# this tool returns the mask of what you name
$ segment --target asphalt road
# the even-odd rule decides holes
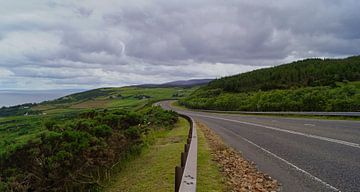
[[[318,116],[334,116],[353,117],[360,117],[360,112],[257,112],[239,111],[214,111],[204,110],[200,110],[198,111],[209,112],[215,112],[219,113],[223,112],[237,114],[248,114],[271,115],[302,115],[307,116],[305,115]]]
[[[188,115],[205,124],[221,136],[226,143],[241,152],[248,160],[253,161],[257,164],[258,169],[277,179],[282,184],[281,189],[283,191],[295,192],[334,191],[360,191],[360,121],[326,120],[296,118],[270,117],[246,115],[224,114],[204,112],[195,112],[172,107],[168,101],[164,101],[159,104],[164,108],[173,110]]]

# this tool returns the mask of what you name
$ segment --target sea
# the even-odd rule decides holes
[[[67,89],[65,90],[0,90],[0,108],[4,106],[12,106],[27,103],[39,103],[39,102],[51,100],[59,98],[70,94],[80,92],[85,90],[71,89]]]

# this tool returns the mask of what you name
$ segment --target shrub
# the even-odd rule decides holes
[[[49,121],[43,125],[48,130],[40,134],[34,139],[23,145],[17,147],[0,157],[0,191],[89,191],[99,187],[99,182],[102,176],[101,171],[107,169],[120,160],[130,154],[137,154],[140,150],[148,129],[156,128],[160,126],[171,128],[177,120],[177,113],[170,111],[165,111],[158,107],[155,107],[144,110],[147,112],[131,112],[119,110],[90,111],[82,114],[77,118],[63,122]]]

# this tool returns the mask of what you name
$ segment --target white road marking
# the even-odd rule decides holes
[[[359,148],[360,150],[360,144],[354,143],[336,139],[319,136],[300,132],[283,129],[278,128],[269,126],[263,125],[247,122],[240,121],[236,120],[210,116],[198,114],[191,114],[189,115],[205,117],[209,118],[222,120],[234,122],[243,124],[248,125],[260,127],[264,128],[278,131],[292,134],[304,136],[310,138],[312,138],[330,142],[344,145],[352,147]]]
[[[324,181],[323,181],[319,178],[302,169],[286,160],[273,153],[262,147],[247,139],[243,137],[239,136],[239,134],[238,134],[233,131],[229,129],[222,129],[229,132],[230,132],[236,136],[255,146],[265,152],[282,161],[286,164],[298,171],[301,172],[312,179],[318,182],[319,182],[324,185],[328,188],[334,191],[340,192],[340,190],[333,186],[329,184]]]
[[[303,124],[306,126],[312,126],[312,127],[316,125],[314,124]]]

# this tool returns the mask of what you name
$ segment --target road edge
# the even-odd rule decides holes
[[[225,176],[225,184],[228,191],[256,191],[269,192],[280,191],[280,185],[277,180],[264,173],[256,169],[256,164],[245,159],[240,152],[238,152],[224,143],[220,137],[208,127],[204,124],[198,121],[196,121],[197,126],[204,135],[206,140],[209,145],[212,155],[213,160],[219,165],[221,173]]]

